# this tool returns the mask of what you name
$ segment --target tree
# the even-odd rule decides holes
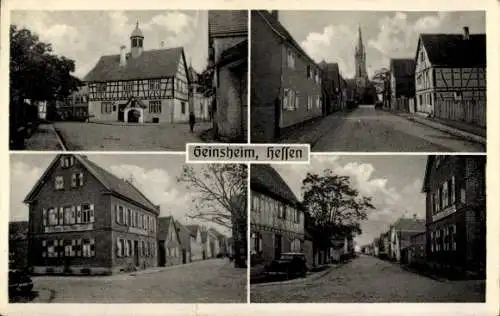
[[[382,68],[378,70],[377,70],[374,75],[372,81],[374,82],[377,93],[382,93],[384,101],[385,102],[389,100],[390,98],[390,70],[386,68]]]
[[[371,197],[362,196],[352,185],[349,177],[335,175],[331,170],[325,169],[322,175],[308,173],[302,183],[303,200],[302,204],[306,212],[306,225],[308,225],[308,229],[320,249],[329,246],[329,241],[333,238],[338,238],[351,237],[355,234],[361,234],[360,221],[367,219],[367,211],[375,208],[371,201]]]
[[[209,164],[200,170],[196,171],[193,167],[185,165],[180,176],[176,179],[180,183],[185,183],[188,190],[194,194],[193,201],[194,208],[189,215],[190,218],[198,219],[215,223],[230,229],[234,242],[235,267],[247,267],[245,262],[247,243],[247,177],[248,171],[246,165],[238,164]]]
[[[58,56],[52,53],[52,47],[50,43],[45,43],[40,41],[38,36],[26,28],[18,29],[16,25],[10,25],[10,38],[11,42],[10,51],[10,85],[11,95],[16,95],[21,100],[26,98],[35,101],[44,101],[63,100],[83,84],[79,79],[71,75],[75,68],[75,62],[63,56]]]

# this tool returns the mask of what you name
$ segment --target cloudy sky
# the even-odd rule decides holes
[[[161,205],[161,216],[173,216],[181,222],[187,224],[194,222],[186,217],[192,208],[192,194],[186,189],[184,184],[178,184],[175,178],[181,174],[181,169],[185,161],[185,155],[116,155],[95,154],[86,156],[92,161],[121,178],[129,179],[132,177],[137,188],[143,192],[153,203]],[[10,180],[11,184],[10,197],[10,220],[28,220],[28,208],[22,202],[34,185],[56,155],[43,154],[31,155],[19,155],[13,154],[10,159]],[[230,236],[230,231],[218,225],[203,222],[203,224],[214,227],[220,232]],[[196,169],[200,165],[192,165]]]
[[[328,62],[338,62],[343,75],[347,78],[354,76],[354,51],[357,40],[358,24],[361,28],[366,52],[367,71],[370,77],[378,69],[389,66],[389,58],[414,58],[419,33],[461,33],[464,26],[469,26],[471,33],[485,33],[485,11],[469,12],[415,12],[369,11],[279,11],[280,22],[286,27],[295,39],[316,62],[324,60]]]
[[[208,20],[206,11],[11,11],[11,24],[15,24],[21,27],[26,27],[39,35],[42,41],[52,43],[54,52],[59,55],[63,55],[76,61],[76,76],[83,78],[97,62],[101,55],[119,54],[120,46],[124,45],[130,50],[130,35],[138,20],[144,35],[144,50],[160,48],[160,43],[164,41],[164,48],[184,46],[186,55],[186,61],[191,60],[194,68],[199,72],[203,70],[206,65],[208,50]]]
[[[373,197],[373,203],[377,207],[368,214],[368,219],[362,225],[363,234],[355,239],[359,245],[368,243],[381,233],[387,231],[389,225],[402,216],[411,217],[414,213],[419,218],[425,218],[425,195],[421,191],[427,157],[422,155],[402,156],[317,156],[311,157],[311,164],[307,165],[300,164],[292,165],[273,165],[287,183],[298,198],[302,199],[301,186],[307,172],[321,173],[327,168],[339,175],[346,175],[350,177],[353,185],[363,195]]]

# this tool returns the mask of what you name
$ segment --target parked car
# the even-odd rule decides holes
[[[23,294],[22,295],[30,294],[33,288],[33,282],[30,276],[22,270],[16,269],[9,269],[9,276],[8,280],[9,286],[9,295]]]
[[[288,278],[295,277],[305,277],[307,272],[306,259],[305,254],[301,253],[293,253],[282,253],[278,259],[272,261],[270,265],[266,269],[266,273],[269,275],[282,275]]]

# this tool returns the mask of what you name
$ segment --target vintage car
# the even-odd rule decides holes
[[[297,277],[305,277],[307,272],[306,259],[305,254],[301,253],[294,253],[290,252],[288,253],[281,253],[279,259],[272,261],[266,268],[266,273],[269,275],[279,275],[284,276],[288,278]]]
[[[25,295],[31,293],[33,287],[33,283],[31,277],[26,273],[22,270],[16,269],[10,269],[9,272],[8,282],[9,286],[9,295],[14,295],[18,294]]]

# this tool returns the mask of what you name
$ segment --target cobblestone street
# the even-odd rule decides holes
[[[395,302],[484,302],[484,281],[439,281],[404,270],[400,265],[384,261],[374,257],[362,255],[361,256],[344,265],[334,267],[319,278],[308,278],[291,282],[252,285],[250,290],[251,301],[258,303],[341,303],[374,302],[384,303]]]
[[[222,259],[211,259],[183,265],[169,267],[148,273],[127,274],[99,277],[42,276],[34,277],[34,290],[39,295],[31,302],[38,303],[171,303],[245,303],[247,299],[247,274],[245,269],[235,269],[233,263]]]
[[[150,150],[166,150],[185,151],[185,143],[196,142],[202,142],[197,135],[206,129],[210,128],[210,123],[202,123],[196,124],[194,133],[190,132],[188,124],[122,124],[113,123],[111,124],[93,123],[65,122],[56,122],[54,127],[59,131],[69,150],[88,150],[92,151],[103,150],[109,151]]]
[[[317,124],[302,132],[304,134],[310,133],[314,139],[311,150],[318,152],[341,151],[368,151],[411,152],[481,152],[486,150],[484,145],[463,139],[418,123],[412,122],[400,116],[381,110],[376,110],[372,107],[362,107],[344,115],[332,115],[325,118]],[[297,142],[293,139],[284,139],[282,143],[293,143]],[[301,138],[307,138],[307,135],[301,135]]]

